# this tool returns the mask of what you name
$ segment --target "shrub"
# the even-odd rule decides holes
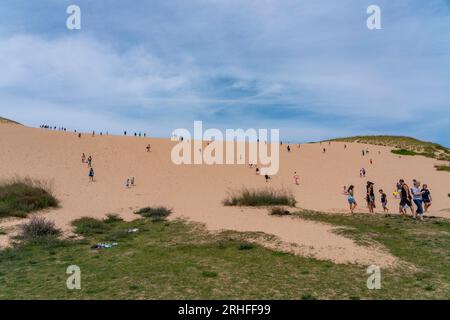
[[[124,220],[117,214],[107,214],[105,220],[104,218],[104,222],[109,224],[112,223],[121,222]]]
[[[441,171],[446,171],[450,172],[450,165],[435,165],[436,170]]]
[[[61,230],[56,227],[54,221],[48,220],[43,217],[32,217],[29,221],[21,225],[22,235],[24,239],[35,239],[41,237],[58,236],[61,234]]]
[[[58,201],[53,195],[49,184],[38,180],[33,180],[28,178],[26,179],[14,179],[0,184],[0,217],[26,217],[28,213],[45,209],[51,207],[58,207]]]
[[[246,242],[242,242],[244,243],[239,244],[238,249],[239,250],[243,251],[244,250],[250,250],[254,248],[255,246],[254,244]]]
[[[269,213],[270,215],[281,216],[290,215],[291,213],[287,210],[281,207],[273,207],[269,209]]]
[[[229,197],[223,201],[223,204],[227,206],[259,206],[282,205],[290,206],[294,207],[296,203],[295,197],[293,195],[290,191],[284,189],[276,190],[268,188],[260,189],[250,189],[244,188],[239,191],[230,193]]]
[[[161,207],[146,207],[139,210],[134,213],[138,214],[144,217],[150,218],[154,221],[157,221],[164,220],[172,213],[172,209],[160,206]]]
[[[73,221],[72,224],[75,228],[75,233],[85,236],[92,236],[98,234],[103,234],[109,230],[110,226],[104,221],[93,218],[88,217],[84,217]]]

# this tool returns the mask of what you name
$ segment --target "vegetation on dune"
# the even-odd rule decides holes
[[[134,213],[137,214],[147,218],[151,218],[153,220],[164,220],[172,213],[172,209],[167,208],[162,206],[158,207],[146,207],[139,210]]]
[[[291,215],[291,212],[285,209],[286,208],[278,207],[271,207],[273,208],[269,208],[269,214],[275,216],[282,216]]]
[[[9,217],[26,217],[28,213],[37,211],[52,207],[58,207],[58,200],[53,196],[50,185],[39,180],[25,179],[15,179],[13,180],[7,181],[0,184],[0,218]]]
[[[14,124],[19,125],[21,124],[17,122],[12,120],[0,117],[0,124],[4,123],[9,124]]]
[[[362,243],[369,244],[376,243],[385,245],[391,253],[416,268],[382,269],[381,290],[368,290],[366,285],[367,279],[366,266],[356,265],[341,265],[268,249],[248,240],[257,238],[256,234],[231,232],[209,233],[200,225],[178,221],[153,221],[149,219],[139,219],[131,222],[102,220],[97,220],[96,232],[84,232],[84,239],[70,239],[51,242],[24,242],[12,248],[0,252],[0,299],[306,299],[418,299],[450,299],[450,271],[447,267],[450,263],[450,221],[433,218],[422,224],[399,216],[385,217],[381,215],[341,215],[304,212],[298,214],[304,219],[324,222],[343,227],[340,231]],[[66,267],[76,264],[82,271],[81,290],[68,290],[66,286]],[[108,249],[91,249],[92,245],[106,241],[118,241],[118,245]],[[130,229],[139,231],[130,234]],[[117,240],[117,234],[123,235]]]
[[[293,193],[288,190],[284,189],[276,190],[271,188],[255,189],[242,188],[241,190],[230,192],[229,196],[222,202],[226,206],[288,206],[295,207],[296,201]]]
[[[439,171],[445,171],[450,172],[450,165],[436,165],[435,168]]]
[[[43,217],[32,217],[29,221],[21,225],[21,237],[26,240],[34,240],[43,237],[56,237],[61,234],[61,230],[55,226],[54,221],[48,220]]]
[[[450,161],[450,149],[438,144],[419,140],[414,138],[402,136],[393,136],[381,135],[379,136],[359,136],[333,139],[332,141],[351,142],[363,143],[370,144],[393,147],[397,149],[392,150],[393,153],[403,155],[420,155],[441,160]]]

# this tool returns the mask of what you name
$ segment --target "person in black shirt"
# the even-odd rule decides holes
[[[430,192],[428,188],[427,184],[423,184],[421,191],[422,193],[422,198],[424,205],[425,212],[428,212],[428,208],[431,206],[431,202],[432,200]]]
[[[366,191],[366,198],[369,210],[370,213],[374,213],[375,203],[374,185],[374,183],[369,181],[367,182]]]
[[[411,202],[412,197],[408,185],[403,181],[405,180],[401,179],[399,181],[400,187],[401,185],[400,198],[401,198],[399,206],[399,213],[403,215],[405,215],[408,208],[411,210],[411,215],[415,216],[414,215],[412,207],[412,200]]]
[[[387,207],[387,196],[381,188],[379,191],[379,192],[381,195],[381,202],[383,209],[384,213],[389,212],[389,209]]]

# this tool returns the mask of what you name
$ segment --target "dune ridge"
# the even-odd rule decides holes
[[[276,246],[289,251],[339,263],[377,264],[381,266],[391,266],[397,263],[396,259],[381,248],[360,246],[352,240],[335,233],[332,226],[291,217],[275,217],[268,215],[267,209],[225,207],[222,203],[228,192],[242,187],[259,188],[269,185],[275,188],[289,188],[294,193],[299,208],[328,212],[348,212],[346,198],[342,193],[344,185],[354,184],[360,212],[367,212],[364,200],[364,185],[367,180],[375,181],[375,189],[382,188],[388,193],[389,205],[393,213],[397,212],[397,202],[391,194],[398,179],[403,178],[409,182],[414,178],[429,184],[434,199],[431,214],[449,218],[450,199],[447,194],[450,180],[448,173],[436,171],[433,166],[441,161],[423,157],[400,157],[391,153],[389,147],[346,142],[340,142],[291,145],[291,153],[282,145],[280,156],[280,171],[268,183],[251,168],[246,165],[174,165],[170,158],[170,152],[175,142],[165,139],[135,137],[83,135],[80,140],[75,133],[51,131],[20,126],[2,125],[0,129],[0,180],[16,176],[47,180],[52,180],[55,194],[62,204],[59,209],[41,213],[51,219],[66,231],[70,233],[70,222],[82,216],[103,217],[109,213],[117,213],[128,220],[137,218],[133,211],[144,206],[163,205],[174,209],[173,218],[181,218],[204,224],[210,230],[230,230],[256,232],[263,232],[277,237],[280,241]],[[87,165],[80,162],[82,152],[93,157],[93,164],[96,174],[96,182],[89,183]],[[23,221],[13,219],[0,222],[1,228],[12,228]],[[125,186],[125,179],[132,176],[136,177],[136,186],[128,190]],[[300,177],[300,186],[294,185],[292,176],[295,170]],[[359,170],[363,166],[367,171],[366,178],[359,178]],[[369,154],[363,157],[360,152],[362,148],[371,150]],[[7,237],[1,235],[0,244],[6,245]],[[150,143],[152,152],[146,152],[145,147]],[[371,157],[374,164],[368,163]]]

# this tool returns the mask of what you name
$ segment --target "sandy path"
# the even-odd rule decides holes
[[[355,262],[365,264],[391,265],[396,261],[392,256],[379,250],[358,246],[351,240],[333,233],[331,226],[297,219],[270,217],[264,209],[247,209],[223,207],[221,203],[228,191],[242,186],[259,187],[266,185],[263,178],[255,174],[254,170],[242,165],[210,166],[203,165],[177,166],[170,161],[170,152],[174,142],[164,139],[150,139],[129,137],[83,136],[80,140],[72,133],[62,133],[11,125],[0,125],[0,179],[17,175],[53,181],[55,194],[61,201],[61,208],[44,214],[67,230],[69,222],[82,216],[102,217],[108,213],[119,213],[126,219],[134,219],[133,209],[150,205],[166,205],[175,209],[174,218],[181,217],[204,224],[211,230],[230,229],[240,231],[257,231],[274,235],[287,244],[296,244],[294,251],[324,259],[330,259],[339,263]],[[399,157],[389,153],[389,148],[369,146],[370,154],[365,157],[360,156],[363,145],[348,143],[345,151],[342,143],[301,145],[300,149],[293,145],[291,154],[283,147],[281,151],[279,174],[273,177],[270,185],[276,187],[284,186],[294,191],[299,207],[330,212],[345,212],[347,208],[346,198],[341,194],[343,185],[355,184],[356,196],[362,208],[365,181],[369,179],[376,182],[375,188],[381,187],[388,191],[389,197],[397,179],[401,177],[408,181],[416,178],[430,185],[434,200],[432,214],[449,217],[450,199],[447,195],[450,178],[448,173],[435,171],[432,165],[438,161],[421,157]],[[88,168],[80,162],[82,152],[93,155],[97,179],[96,183],[89,183],[87,178]],[[126,177],[136,176],[137,187],[127,190],[124,185]],[[292,175],[296,170],[301,178],[301,186],[293,186]],[[359,172],[360,167],[366,167],[368,179],[360,179]],[[3,222],[0,226],[5,227],[18,224],[16,220]],[[152,153],[145,152],[146,143],[152,143]],[[390,199],[392,210],[396,211],[396,200]],[[327,150],[326,155],[320,151],[324,146]],[[371,156],[374,162],[372,166],[368,163]]]

